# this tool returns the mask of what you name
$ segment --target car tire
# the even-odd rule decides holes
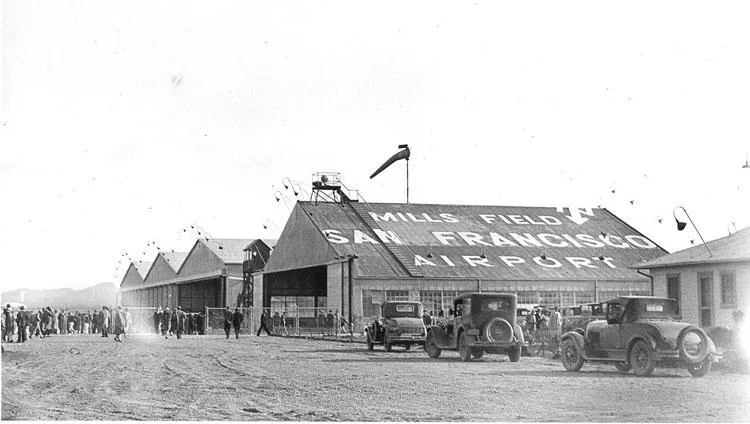
[[[392,350],[392,346],[388,339],[387,332],[386,332],[383,337],[383,339],[384,347],[386,352],[391,352]]]
[[[437,345],[435,341],[434,336],[432,332],[428,332],[425,341],[424,348],[429,357],[435,359],[439,357],[441,353],[441,349]]]
[[[618,372],[623,373],[627,373],[632,370],[632,367],[626,362],[615,362],[614,365]]]
[[[460,357],[463,362],[467,362],[471,360],[471,356],[472,350],[468,342],[468,337],[465,332],[461,332],[459,335],[458,345]]]
[[[678,346],[680,358],[691,363],[699,364],[705,359],[708,354],[708,349],[707,334],[696,328],[692,328],[686,330],[681,333],[678,339]],[[694,342],[697,336],[699,349],[696,353],[687,347],[689,339],[693,339]]]
[[[711,359],[708,357],[702,361],[698,363],[692,364],[688,364],[687,367],[688,370],[693,377],[702,377],[706,376],[709,372],[711,367]]]
[[[643,340],[637,340],[630,349],[629,358],[630,356],[630,364],[634,372],[638,376],[648,376],[652,374],[656,364],[654,352],[650,344]]]
[[[483,357],[485,353],[485,352],[483,349],[479,348],[473,348],[472,351],[472,355],[474,358],[475,359],[479,359]]]
[[[374,350],[374,344],[369,331],[366,334],[367,346],[368,350]]]
[[[584,363],[584,360],[575,341],[571,338],[567,338],[561,342],[561,361],[564,367],[567,371],[574,372],[579,371],[582,367]]]
[[[508,352],[508,354],[510,362],[517,362],[520,360],[522,347],[519,345],[511,348]]]

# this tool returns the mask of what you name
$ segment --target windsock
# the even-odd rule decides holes
[[[408,160],[410,156],[410,151],[408,146],[395,154],[379,167],[370,177],[371,179],[373,178],[392,164],[400,159],[404,159]]]

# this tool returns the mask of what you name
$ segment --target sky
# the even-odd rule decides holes
[[[0,255],[3,259],[0,282],[3,291],[15,289],[82,288],[101,282],[120,283],[128,263],[125,252],[134,260],[152,261],[158,250],[188,251],[200,231],[216,238],[277,238],[296,199],[285,179],[296,182],[300,199],[309,199],[312,173],[323,171],[340,172],[345,185],[370,202],[405,202],[405,161],[400,161],[372,180],[369,175],[406,142],[410,147],[410,201],[414,203],[605,207],[672,253],[701,241],[692,225],[678,233],[671,213],[682,205],[707,241],[750,226],[750,169],[743,168],[750,150],[750,32],[742,2],[549,2],[153,1],[49,1],[5,0],[0,4],[0,196]]]

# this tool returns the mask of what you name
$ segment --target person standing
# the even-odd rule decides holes
[[[28,316],[24,306],[21,306],[19,311],[16,317],[16,321],[18,332],[18,337],[17,342],[22,343],[27,340],[26,333],[27,328],[28,324]]]
[[[122,342],[121,335],[125,334],[126,319],[123,313],[122,306],[118,305],[116,310],[113,310],[112,315],[114,334],[115,335],[114,340],[117,342]]]
[[[177,306],[175,313],[176,319],[176,333],[177,339],[181,339],[181,337],[185,330],[186,318],[184,311],[181,308],[181,306]]]
[[[238,306],[233,313],[232,322],[234,328],[236,339],[240,338],[239,337],[241,325],[244,319],[244,317],[239,308]]]
[[[13,334],[13,312],[10,304],[7,304],[3,309],[3,316],[4,330],[2,336],[2,341],[11,343],[13,342],[12,338]]]
[[[171,328],[172,314],[169,307],[166,307],[163,312],[162,317],[162,334],[167,340],[172,330]]]
[[[61,309],[60,313],[59,326],[59,330],[60,334],[67,334],[67,314],[64,309]]]
[[[229,307],[227,306],[224,312],[224,330],[226,335],[226,339],[229,339],[230,335],[233,317],[233,314]]]
[[[29,339],[33,338],[34,335],[40,336],[40,320],[39,311],[30,311],[29,326]]]
[[[90,325],[91,318],[88,312],[84,312],[81,317],[82,321],[82,332],[83,334],[87,334],[89,333]]]
[[[108,333],[110,321],[110,315],[108,307],[104,306],[103,305],[101,312],[102,335],[101,337],[108,337]]]
[[[264,310],[261,315],[260,320],[261,323],[259,328],[257,331],[256,336],[260,336],[261,335],[261,331],[265,330],[268,335],[270,336],[274,335],[268,330],[269,321],[271,321],[268,310]]]
[[[127,333],[128,335],[131,331],[132,325],[132,317],[129,311],[128,312],[128,308],[124,308],[124,312],[123,313],[125,320],[125,332],[123,335],[124,338],[127,338]]]
[[[157,335],[160,334],[161,328],[161,324],[163,312],[161,306],[159,306],[156,311],[155,311],[153,316],[155,331]]]
[[[281,318],[281,322],[282,328],[286,336],[290,336],[288,335],[290,334],[287,327],[286,316],[285,312],[282,312],[280,318]]]

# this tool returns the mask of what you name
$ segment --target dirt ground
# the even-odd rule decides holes
[[[579,373],[565,372],[558,360],[522,357],[519,363],[510,363],[506,356],[488,355],[474,362],[461,363],[456,352],[444,352],[439,360],[430,359],[420,348],[406,352],[397,347],[389,354],[380,347],[370,353],[363,344],[290,338],[243,336],[238,340],[214,336],[188,336],[181,340],[133,335],[122,343],[95,336],[54,336],[44,340],[34,339],[24,344],[6,344],[2,360],[2,420],[164,420],[425,421],[608,421],[733,422],[750,420],[750,375],[713,370],[706,378],[691,378],[686,370],[658,369],[650,379],[620,374],[611,366],[586,364]]]

